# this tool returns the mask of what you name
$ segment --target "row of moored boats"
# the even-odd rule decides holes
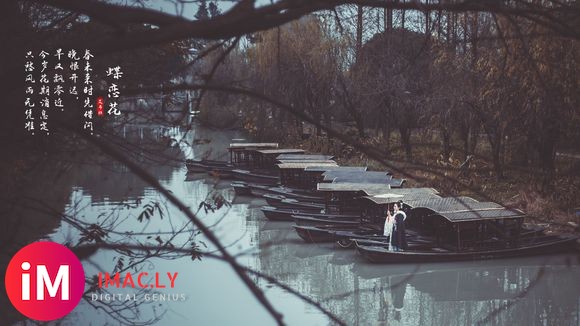
[[[369,261],[385,263],[425,262],[490,259],[560,252],[575,248],[577,243],[576,236],[548,234],[544,228],[528,226],[524,223],[525,214],[517,209],[507,208],[493,202],[482,202],[466,196],[444,197],[432,188],[404,188],[405,180],[396,178],[386,171],[368,171],[367,167],[339,166],[331,155],[317,154],[306,154],[302,149],[279,149],[277,143],[233,143],[228,147],[230,158],[229,162],[211,160],[186,160],[189,173],[209,173],[219,178],[235,180],[231,183],[237,195],[263,198],[268,204],[260,209],[268,220],[293,222],[292,227],[305,242],[335,242],[340,248],[355,248],[360,255]],[[383,229],[388,210],[392,210],[394,204],[401,202],[407,216],[405,220],[407,245],[404,250],[393,251]]]

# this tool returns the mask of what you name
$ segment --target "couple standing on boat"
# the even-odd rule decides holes
[[[394,204],[393,209],[394,212],[392,216],[391,213],[387,208],[387,215],[385,220],[384,229],[384,236],[389,237],[389,250],[398,251],[407,248],[407,243],[405,233],[405,224],[406,214],[402,210],[402,201],[398,201],[400,202]]]

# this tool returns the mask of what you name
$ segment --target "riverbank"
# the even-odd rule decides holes
[[[549,231],[560,232],[573,232],[580,233],[580,216],[578,212],[580,205],[580,179],[577,174],[580,162],[573,157],[558,157],[556,171],[549,177],[536,168],[508,165],[504,166],[502,178],[497,178],[491,162],[488,145],[480,143],[474,156],[466,164],[462,150],[452,149],[448,160],[443,159],[439,144],[433,143],[414,145],[412,160],[408,162],[404,150],[399,146],[392,146],[398,143],[396,137],[392,137],[388,142],[381,138],[368,138],[366,143],[382,150],[387,153],[389,168],[351,147],[324,136],[311,135],[308,139],[301,140],[288,137],[279,145],[289,148],[300,148],[313,153],[327,153],[335,156],[340,165],[368,166],[369,170],[381,170],[394,171],[395,176],[407,179],[406,187],[433,187],[447,196],[470,196],[476,199],[498,202],[505,206],[523,210],[529,217],[526,222],[534,224],[549,224]],[[404,175],[395,171],[403,171]]]

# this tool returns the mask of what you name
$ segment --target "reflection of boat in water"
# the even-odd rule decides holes
[[[578,304],[580,288],[577,278],[580,268],[576,257],[569,255],[560,255],[548,257],[527,257],[505,260],[449,263],[389,265],[389,267],[365,264],[354,264],[352,270],[356,276],[361,278],[361,284],[374,284],[374,288],[366,288],[374,294],[379,290],[380,303],[378,313],[381,320],[399,319],[405,321],[413,320],[417,324],[417,307],[426,304],[437,310],[443,309],[446,313],[429,314],[429,310],[421,309],[421,315],[425,314],[429,323],[451,325],[495,324],[524,325],[543,324],[547,325],[576,324],[578,320]],[[569,284],[564,290],[557,284]],[[574,265],[570,265],[571,260],[576,261]]]
[[[570,282],[570,294],[575,294],[574,303],[577,299],[580,287],[576,279],[576,274],[580,269],[579,265],[555,264],[546,264],[541,258],[536,260],[520,261],[514,260],[506,264],[458,264],[451,266],[447,264],[432,264],[420,266],[395,266],[388,275],[376,276],[386,278],[390,281],[391,285],[404,286],[408,284],[420,292],[429,294],[436,301],[475,301],[501,299],[511,299],[526,291],[529,285],[545,275],[556,275],[560,278],[565,276],[570,279],[558,279],[557,282]],[[360,266],[356,264],[353,270],[358,276],[368,277],[366,270],[368,266]]]
[[[436,272],[450,272],[462,270],[479,270],[483,271],[489,268],[494,268],[515,269],[521,267],[532,267],[551,266],[568,267],[580,269],[580,261],[579,257],[569,254],[559,254],[550,256],[527,256],[508,259],[492,260],[483,260],[427,263],[420,262],[407,264],[400,264],[378,265],[359,260],[353,267],[353,272],[358,276],[364,279],[372,279],[400,275],[408,275],[426,274]]]
[[[293,255],[295,257],[303,259],[315,257],[326,256],[330,256],[335,252],[332,246],[324,245],[325,244],[319,245],[307,245],[303,243],[294,245],[295,249]]]
[[[279,231],[283,230],[284,231],[288,230],[288,224],[284,222],[276,221],[267,221],[260,227],[260,231]]]

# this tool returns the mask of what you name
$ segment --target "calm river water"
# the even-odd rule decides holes
[[[269,275],[318,302],[349,325],[579,325],[580,303],[580,265],[577,255],[563,255],[480,262],[412,265],[373,265],[363,262],[353,251],[336,249],[331,245],[303,244],[287,222],[268,222],[258,208],[265,203],[259,199],[237,198],[227,182],[221,182],[206,175],[187,176],[185,166],[175,163],[148,164],[149,170],[176,196],[196,211],[202,201],[221,196],[233,204],[212,212],[201,209],[198,213],[242,264]],[[122,269],[134,264],[128,271],[160,273],[160,283],[169,284],[165,273],[178,273],[174,288],[159,289],[154,292],[129,288],[107,289],[110,294],[135,294],[136,302],[86,298],[61,324],[70,325],[136,323],[150,323],[158,325],[273,325],[274,321],[243,284],[228,265],[219,260],[203,257],[201,261],[178,255],[149,258],[143,261],[115,251],[101,250],[83,262],[87,277]],[[72,187],[68,201],[64,206],[64,214],[79,221],[113,227],[116,233],[109,233],[106,240],[154,245],[170,241],[176,248],[196,241],[201,250],[215,250],[201,235],[197,234],[183,213],[172,206],[155,190],[118,165],[79,168],[71,177]],[[284,290],[262,279],[252,276],[289,325],[329,325],[329,319],[317,309]],[[225,160],[224,149],[232,138],[241,138],[234,132],[214,131],[199,127],[186,135],[187,144],[182,145],[180,150],[169,152],[180,159],[205,155]],[[62,222],[47,236],[55,241],[76,243],[81,237],[71,223]],[[141,214],[147,204],[160,207],[149,218]],[[165,129],[162,134],[180,138],[183,134],[179,129]],[[139,130],[136,137],[143,137],[143,130]],[[180,231],[172,238],[173,231]]]

